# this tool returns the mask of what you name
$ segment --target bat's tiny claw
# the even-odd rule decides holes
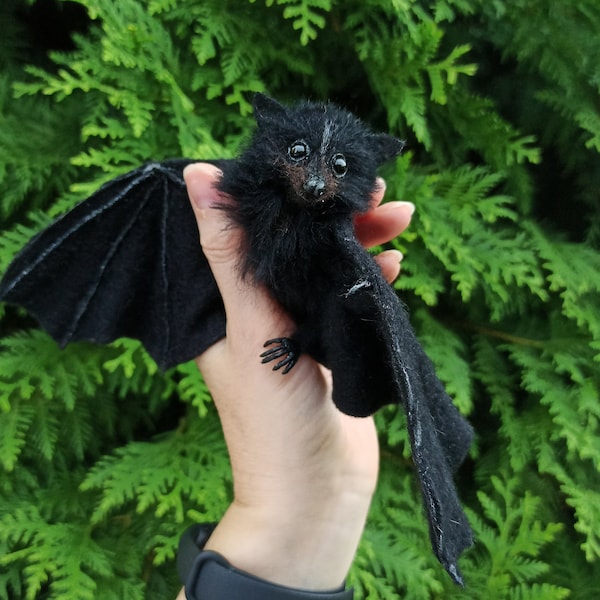
[[[283,368],[282,374],[286,374],[295,366],[300,354],[300,349],[298,343],[289,338],[274,338],[265,342],[264,347],[276,344],[273,348],[267,350],[260,355],[262,364],[265,364],[279,358],[285,357],[276,363],[273,367],[274,372]]]

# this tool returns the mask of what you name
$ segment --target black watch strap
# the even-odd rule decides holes
[[[185,583],[185,591],[187,600],[333,600],[353,600],[353,591],[342,589],[318,592],[307,590],[301,590],[278,585],[258,578],[234,567],[222,556],[216,552],[200,550],[215,526],[196,526],[187,530],[181,538],[178,565],[180,577]],[[196,554],[190,562],[190,540],[195,541]]]

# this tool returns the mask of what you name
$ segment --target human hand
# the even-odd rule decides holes
[[[290,587],[318,590],[340,587],[352,562],[362,531],[378,476],[378,442],[372,418],[352,418],[338,411],[331,400],[331,373],[305,354],[286,376],[260,363],[259,356],[265,339],[292,334],[295,325],[264,289],[240,278],[236,269],[242,232],[230,224],[224,212],[210,207],[222,199],[215,187],[220,171],[207,164],[194,164],[183,172],[200,232],[202,246],[223,297],[227,318],[226,336],[198,358],[197,363],[212,394],[220,416],[233,470],[234,500],[205,546],[225,556],[234,566],[269,581]],[[373,197],[373,209],[356,220],[356,235],[367,247],[390,240],[407,227],[414,207],[409,203],[389,203],[379,206],[386,188],[382,180]],[[393,250],[380,254],[377,259],[387,280],[393,280],[398,274],[401,255]]]

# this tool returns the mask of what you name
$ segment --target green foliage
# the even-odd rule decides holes
[[[440,598],[548,599],[597,597],[600,554],[600,369],[600,37],[600,8],[595,0],[435,0],[205,0],[87,0],[47,2],[71,36],[36,38],[36,1],[8,0],[0,8],[0,270],[35,232],[108,179],[147,160],[176,156],[207,158],[235,155],[252,125],[251,94],[266,90],[285,101],[303,97],[334,100],[349,107],[378,128],[406,138],[409,151],[385,172],[389,198],[411,199],[418,206],[409,232],[392,243],[406,255],[397,288],[412,312],[414,325],[447,388],[478,432],[471,456],[457,481],[478,541],[460,562],[468,588],[455,589],[432,555],[410,461],[403,416],[390,408],[376,415],[382,444],[382,471],[369,522],[350,577],[357,599]],[[147,599],[176,597],[174,557],[178,536],[192,520],[217,520],[230,499],[229,471],[217,417],[207,390],[193,362],[162,375],[138,343],[123,339],[107,348],[78,343],[61,350],[19,310],[2,306],[0,312],[0,599]]]
[[[477,595],[473,596],[471,591],[467,592],[467,597],[545,598],[559,599],[569,597],[569,590],[549,583],[535,583],[549,572],[550,565],[540,558],[540,552],[544,546],[552,542],[562,529],[560,524],[552,523],[542,523],[536,516],[541,513],[541,499],[526,491],[524,497],[516,496],[516,488],[521,484],[515,476],[506,482],[496,476],[492,476],[491,482],[495,498],[482,491],[478,492],[478,499],[483,511],[483,519],[477,514],[470,512],[469,517],[475,529],[480,546],[470,557],[476,566],[475,570],[485,592],[477,591]]]
[[[317,38],[318,30],[324,28],[326,24],[326,19],[323,13],[331,10],[331,0],[276,0],[277,5],[286,5],[283,14],[283,18],[292,21],[293,28],[300,31],[300,41],[302,45],[306,45],[312,40]],[[273,4],[273,0],[267,0],[266,3],[268,7]]]

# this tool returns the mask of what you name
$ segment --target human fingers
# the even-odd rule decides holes
[[[376,207],[363,215],[358,216],[355,220],[355,232],[357,237],[363,246],[370,247],[387,242],[396,237],[406,229],[410,223],[412,215],[415,209],[414,205],[410,202],[398,201],[392,201]]]
[[[388,283],[393,283],[400,273],[401,263],[403,256],[401,252],[397,250],[387,250],[377,255],[375,259],[381,269],[384,277]]]
[[[183,173],[192,207],[196,218],[202,250],[208,261],[222,295],[228,295],[238,292],[237,264],[239,248],[242,242],[242,231],[238,228],[232,227],[228,221],[225,212],[216,208],[216,204],[222,204],[228,201],[227,197],[220,194],[216,186],[223,173],[215,166],[205,163],[196,163],[186,167]]]
[[[370,210],[372,210],[381,204],[387,187],[385,180],[381,177],[377,177],[376,182],[375,189],[371,195],[370,202]]]

